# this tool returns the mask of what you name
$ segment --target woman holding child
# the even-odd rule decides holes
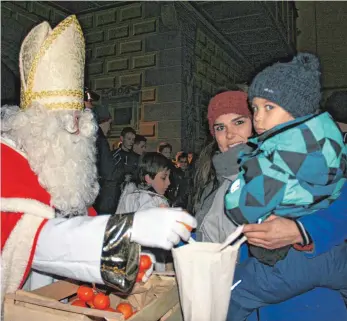
[[[254,116],[253,123],[258,135],[252,139],[253,145],[245,145],[252,133],[252,117],[249,111],[246,93],[231,91],[218,94],[209,103],[208,117],[211,133],[216,140],[206,148],[197,165],[196,192],[194,199],[195,211],[198,222],[198,238],[204,241],[221,242],[236,227],[230,221],[239,224],[266,220],[261,224],[246,224],[244,231],[249,240],[247,246],[254,256],[243,261],[236,271],[235,280],[243,280],[232,293],[229,320],[245,320],[254,309],[270,304],[281,303],[260,309],[258,314],[259,320],[331,320],[331,312],[337,321],[347,320],[347,312],[340,294],[346,294],[347,284],[347,248],[343,240],[347,238],[347,186],[344,182],[346,175],[346,150],[336,126],[328,114],[314,115],[319,107],[320,89],[317,57],[307,54],[299,54],[291,63],[277,64],[266,69],[256,77],[250,88],[249,95]],[[284,154],[291,159],[286,163],[273,154],[275,149],[285,143],[284,138],[291,130]],[[299,171],[306,157],[311,157],[303,173]],[[282,185],[260,176],[281,178]],[[225,204],[230,220],[224,215],[224,197],[227,193]],[[246,256],[247,248],[243,246],[240,261]],[[298,138],[290,142],[290,135]],[[212,164],[205,154],[212,156]],[[237,163],[241,154],[241,164]]]

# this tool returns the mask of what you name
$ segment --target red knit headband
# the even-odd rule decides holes
[[[214,123],[217,118],[222,115],[226,114],[233,113],[249,117],[252,117],[250,110],[248,106],[247,98],[247,94],[243,92],[239,91],[229,91],[218,94],[211,99],[208,108],[208,116],[209,128],[212,136],[214,136]]]

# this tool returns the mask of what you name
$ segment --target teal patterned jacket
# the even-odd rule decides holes
[[[343,141],[342,134],[328,112],[317,115],[311,115],[299,118],[287,123],[277,126],[257,137],[249,139],[249,143],[255,144],[255,149],[252,153],[240,155],[240,172],[238,176],[230,186],[225,196],[225,210],[230,219],[237,225],[247,223],[259,223],[265,219],[271,214],[275,214],[279,216],[294,218],[313,213],[317,210],[328,207],[340,194],[341,189],[346,180],[347,174],[347,147]]]

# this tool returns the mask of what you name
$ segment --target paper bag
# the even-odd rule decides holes
[[[185,321],[225,321],[227,315],[233,280],[238,251],[240,245],[244,239],[231,246],[227,246],[220,252],[221,244],[196,242],[177,248],[172,251],[178,284],[181,304]],[[242,233],[242,229],[237,229],[233,234],[233,239],[235,239]]]

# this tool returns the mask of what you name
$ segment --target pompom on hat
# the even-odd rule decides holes
[[[314,113],[318,111],[321,98],[320,71],[320,65],[317,57],[308,53],[299,53],[291,62],[285,63],[278,63],[266,68],[257,75],[252,82],[248,92],[249,101],[256,97],[266,99],[275,103],[284,109],[296,118]]]
[[[227,91],[218,94],[211,99],[208,106],[208,119],[210,132],[213,137],[214,135],[214,124],[216,119],[220,116],[226,114],[233,113],[246,116],[251,118],[252,116],[248,104],[247,98],[247,94],[241,91]]]

